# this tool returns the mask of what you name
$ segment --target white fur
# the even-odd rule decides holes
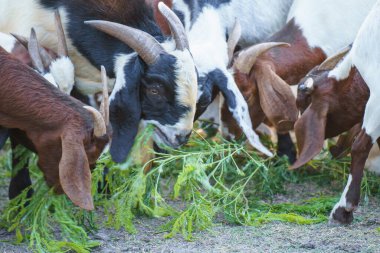
[[[354,40],[360,26],[376,1],[376,0],[319,0],[295,0],[289,13],[288,20],[295,18],[295,22],[299,25],[302,30],[303,34],[307,40],[310,47],[319,47],[329,56],[335,53],[341,48],[350,44]]]
[[[17,41],[14,37],[8,34],[2,33],[0,31],[0,46],[6,50],[7,52],[11,53]]]
[[[54,10],[44,8],[40,5],[38,0],[0,0],[0,32],[9,33],[11,32],[29,38],[31,27],[35,28],[37,34],[41,45],[54,50],[57,44],[57,34],[55,29]],[[66,37],[70,58],[74,64],[76,77],[83,85],[85,84],[94,85],[101,88],[101,76],[97,66],[94,66],[78,51],[73,46],[70,38]],[[60,11],[62,23],[65,28],[67,21],[67,14],[66,10],[62,8]],[[82,85],[82,89],[93,93],[100,91],[102,91],[91,87],[84,89]]]
[[[348,202],[347,203],[346,195],[352,182],[352,176],[350,173],[348,180],[348,181],[344,190],[338,203],[337,202],[330,214],[330,220],[333,220],[333,215],[338,208],[341,207],[346,209],[346,211],[352,211],[352,204]]]
[[[353,47],[350,53],[352,58],[352,63],[358,70],[362,76],[370,90],[370,97],[367,103],[363,123],[363,127],[366,131],[366,133],[372,137],[374,143],[380,135],[380,107],[379,103],[380,99],[380,87],[379,83],[380,77],[380,47],[379,43],[380,39],[380,31],[379,27],[380,21],[380,2],[378,1],[364,22],[358,33],[357,37],[353,45]]]
[[[50,66],[50,72],[54,79],[60,90],[67,94],[70,94],[73,88],[74,84],[74,76],[75,78],[74,66],[70,59],[67,57],[60,57],[53,61]]]
[[[136,53],[132,53],[134,54],[124,55],[120,55],[115,58],[115,65],[114,70],[116,77],[116,81],[112,92],[110,96],[110,101],[114,100],[115,98],[116,93],[120,91],[122,88],[126,86],[126,82],[125,78],[124,67],[132,58],[136,57]]]
[[[53,86],[59,88],[56,82],[55,81],[55,80],[51,73],[47,73],[43,75],[42,75],[46,80],[50,82]],[[37,70],[36,72],[38,73]]]

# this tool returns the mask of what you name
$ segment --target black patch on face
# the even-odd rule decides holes
[[[164,125],[175,125],[185,114],[189,112],[191,108],[179,103],[177,100],[176,90],[180,87],[175,83],[176,77],[176,59],[174,56],[167,54],[163,54],[156,64],[146,67],[146,72],[142,79],[141,95],[142,111],[142,117],[146,120],[154,120]]]
[[[206,76],[199,78],[198,85],[200,85],[200,89],[202,93],[201,97],[198,99],[195,120],[199,118],[213,101],[217,95],[219,91],[222,93],[229,108],[234,109],[236,108],[236,96],[232,91],[227,88],[228,83],[228,79],[220,69],[215,69],[207,74]]]
[[[128,62],[124,68],[124,76],[126,83],[125,87],[124,87],[115,94],[115,98],[110,102],[110,120],[112,125],[113,133],[112,143],[110,151],[112,157],[115,162],[123,162],[126,158],[130,151],[134,142],[135,136],[137,135],[139,123],[141,118],[140,84],[143,64],[138,57],[136,57]]]

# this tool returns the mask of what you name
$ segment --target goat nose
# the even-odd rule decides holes
[[[189,134],[185,135],[176,135],[176,139],[178,143],[179,144],[181,145],[187,143],[191,134],[190,132]]]

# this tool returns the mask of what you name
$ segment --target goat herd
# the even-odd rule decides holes
[[[340,138],[336,154],[352,145],[351,173],[342,196],[331,213],[331,221],[350,223],[353,219],[353,212],[359,203],[364,164],[371,148],[380,135],[380,88],[375,85],[380,76],[380,0],[161,0],[127,0],[111,1],[89,0],[0,0],[0,149],[9,137],[13,149],[20,144],[39,154],[38,164],[49,186],[55,187],[57,193],[65,193],[76,205],[89,210],[94,208],[91,193],[91,170],[107,143],[114,162],[123,162],[129,154],[138,130],[148,124],[155,125],[154,141],[177,149],[188,141],[195,120],[208,117],[218,122],[223,136],[237,139],[244,133],[249,143],[265,156],[273,155],[262,143],[254,130],[262,123],[272,126],[278,131],[278,154],[287,155],[294,169],[304,165],[321,151],[325,139],[350,131],[348,135]],[[14,172],[10,183],[9,197],[14,198],[31,184],[28,167]],[[297,160],[294,146],[288,133],[295,130],[299,154]],[[101,91],[102,103],[97,111],[95,99]],[[292,92],[290,85],[298,84],[297,99]],[[14,156],[13,165],[18,162]]]

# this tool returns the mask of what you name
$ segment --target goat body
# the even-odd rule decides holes
[[[9,129],[17,129],[20,134],[19,139],[24,140],[23,144],[37,153],[39,157],[38,165],[43,172],[48,185],[56,188],[59,193],[65,192],[74,203],[85,209],[93,209],[93,204],[91,194],[91,181],[90,166],[93,166],[109,139],[108,135],[97,137],[93,135],[94,129],[94,123],[89,112],[83,108],[83,104],[61,92],[27,66],[21,63],[13,56],[7,53],[4,49],[0,48],[0,86],[2,91],[0,95],[0,126]]]

